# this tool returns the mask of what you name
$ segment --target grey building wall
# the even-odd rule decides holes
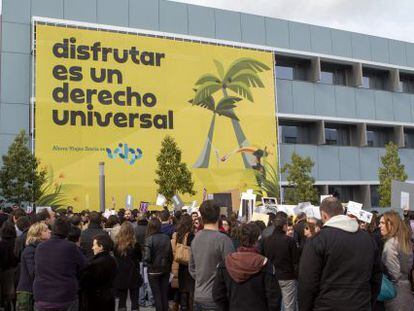
[[[31,87],[30,25],[32,16],[40,16],[160,31],[262,45],[283,49],[293,50],[297,53],[313,53],[353,59],[357,62],[379,62],[391,67],[400,66],[412,67],[414,72],[414,44],[393,40],[289,21],[162,0],[2,0],[1,43],[0,128],[0,154],[5,153],[9,145],[21,128],[28,130],[29,124],[29,106]],[[329,117],[379,121],[414,123],[414,95],[393,92],[379,91],[298,81],[277,80],[277,93],[279,113],[288,114]],[[317,180],[358,181],[376,181],[380,155],[385,151],[380,148],[320,146],[304,145],[282,145],[280,151],[282,164],[289,160],[291,151],[295,151],[302,155],[309,155],[316,163],[313,173]],[[402,149],[400,153],[410,179],[414,181],[414,150]]]

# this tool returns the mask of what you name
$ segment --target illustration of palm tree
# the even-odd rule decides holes
[[[224,97],[216,104],[214,99],[212,96],[208,96],[200,102],[195,102],[194,100],[190,100],[189,102],[200,107],[207,109],[213,112],[213,116],[211,121],[209,130],[207,138],[203,149],[200,157],[192,167],[199,168],[205,168],[209,167],[209,163],[213,137],[216,117],[216,115],[227,117],[233,120],[239,120],[234,112],[233,108],[235,108],[238,101],[243,99],[239,97],[231,96]]]
[[[265,64],[252,58],[239,58],[231,64],[226,73],[221,62],[213,60],[217,70],[218,76],[208,73],[201,76],[196,83],[197,89],[192,103],[197,105],[203,102],[217,92],[221,90],[224,98],[228,98],[228,90],[233,92],[252,102],[254,102],[250,87],[257,87],[262,88],[265,86],[257,73],[271,69]],[[214,128],[214,123],[209,131],[205,146],[201,154],[194,167],[201,168],[208,167],[211,149],[211,145]],[[239,147],[245,147],[250,145],[242,129],[238,118],[231,118],[233,127]],[[245,168],[250,168],[254,162],[254,158],[250,155],[242,153],[243,161]],[[233,108],[228,110],[234,114]]]

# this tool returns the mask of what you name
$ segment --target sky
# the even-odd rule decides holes
[[[414,42],[414,0],[174,0],[174,1],[224,9],[290,20],[323,26],[351,31],[383,37],[412,42]]]

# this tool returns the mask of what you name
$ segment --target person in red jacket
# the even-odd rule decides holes
[[[219,311],[239,311],[250,310],[261,311],[280,310],[281,304],[281,291],[277,281],[275,269],[272,263],[265,257],[259,254],[255,246],[260,234],[260,229],[255,223],[249,223],[241,225],[240,234],[240,241],[242,246],[237,249],[237,251],[228,255],[223,262],[218,265],[213,287],[213,298]]]

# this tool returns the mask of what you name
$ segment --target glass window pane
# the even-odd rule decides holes
[[[292,67],[280,66],[276,66],[276,78],[289,80],[293,80],[293,69]]]
[[[334,74],[331,72],[322,71],[321,74],[321,79],[320,81],[321,83],[332,84],[334,83]]]

